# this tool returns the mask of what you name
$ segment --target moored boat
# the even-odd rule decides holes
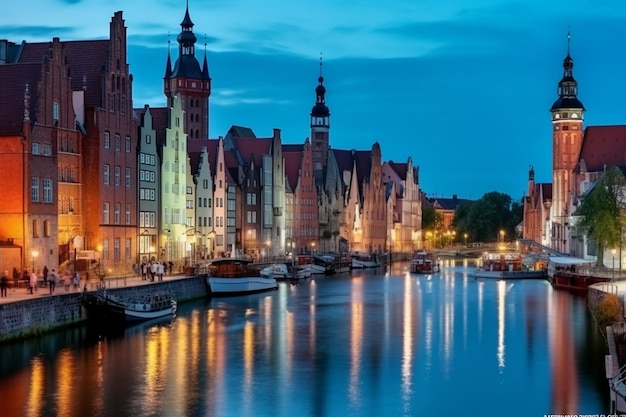
[[[601,271],[594,267],[595,261],[578,258],[562,256],[550,257],[548,265],[548,278],[552,286],[556,289],[565,290],[575,292],[586,292],[591,284],[611,282],[613,278],[612,274]]]
[[[116,294],[112,294],[104,290],[100,292],[83,292],[82,297],[82,303],[90,318],[109,323],[114,322],[134,322],[145,321],[174,315],[177,308],[177,302],[173,299],[171,291],[156,291],[152,293],[132,298],[124,298]]]
[[[350,255],[352,263],[352,268],[372,268],[380,266],[380,265],[376,258],[374,254],[359,252],[354,252]]]
[[[326,255],[315,255],[312,257],[311,272],[314,274],[319,274],[330,275],[336,272],[333,268],[333,262],[334,258],[330,256]]]
[[[227,295],[246,294],[271,290],[277,288],[277,280],[273,277],[263,276],[253,268],[251,267],[252,261],[248,259],[240,258],[223,258],[212,261],[208,269],[208,273],[206,280],[209,290],[213,296]]]
[[[409,267],[409,271],[412,273],[420,273],[429,274],[439,272],[440,266],[432,252],[422,251],[416,252],[410,262]]]
[[[263,277],[270,277],[275,279],[278,281],[284,280],[303,279],[309,278],[311,275],[311,271],[309,266],[299,265],[293,265],[289,266],[284,263],[276,263],[260,270],[260,275]]]
[[[509,279],[538,279],[547,277],[547,263],[545,259],[532,256],[525,257],[520,252],[486,252],[483,256],[482,261],[482,265],[477,268],[474,274],[476,278]]]

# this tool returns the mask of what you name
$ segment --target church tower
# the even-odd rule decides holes
[[[322,58],[320,58],[320,74],[318,80],[318,85],[315,90],[316,94],[316,102],[311,111],[311,140],[313,168],[314,173],[318,178],[322,178],[321,173],[325,170],[328,156],[329,144],[330,114],[329,110],[325,103],[325,94],[326,90],[323,84],[324,79],[322,73]]]
[[[202,69],[195,55],[195,44],[197,39],[193,31],[193,23],[190,18],[187,5],[184,19],[181,24],[181,31],[177,37],[178,47],[178,56],[172,69],[169,49],[164,78],[164,92],[168,99],[176,95],[180,95],[185,113],[184,130],[191,139],[209,137],[209,98],[211,91],[211,80],[209,73],[207,61],[206,44]]]
[[[552,201],[550,217],[551,221],[551,245],[553,249],[563,253],[569,253],[569,220],[573,210],[572,201],[575,185],[573,177],[573,172],[578,162],[583,140],[584,105],[577,99],[578,87],[572,73],[574,62],[570,55],[570,36],[568,32],[568,41],[567,54],[563,62],[563,76],[558,85],[557,92],[559,96],[550,109],[552,118],[553,154],[553,184]]]

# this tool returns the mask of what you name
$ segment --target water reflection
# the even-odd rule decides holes
[[[395,268],[386,273],[364,271],[313,280],[297,286],[281,285],[277,291],[249,296],[208,300],[179,306],[178,316],[171,322],[145,324],[110,334],[83,327],[6,347],[0,360],[0,390],[3,394],[3,415],[93,415],[278,416],[481,415],[540,415],[554,413],[600,413],[606,410],[606,385],[602,375],[605,346],[588,317],[585,302],[565,293],[554,292],[544,281],[511,282],[473,279],[471,264],[447,264],[440,274],[418,276],[407,273],[405,268]]]

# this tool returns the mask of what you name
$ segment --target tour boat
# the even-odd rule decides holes
[[[271,290],[277,288],[277,280],[273,277],[263,276],[253,268],[251,267],[252,261],[248,259],[231,257],[213,260],[209,266],[206,281],[211,294],[215,296],[226,295],[246,294]]]
[[[547,263],[546,259],[529,256],[525,257],[519,252],[499,252],[486,252],[482,259],[482,265],[477,268],[474,275],[478,278],[507,279],[518,279],[547,278]]]
[[[351,270],[352,264],[351,260],[345,255],[331,254],[326,255],[331,259],[332,259],[331,264],[332,270],[333,268],[334,273],[339,273],[348,272]]]
[[[380,265],[376,258],[374,254],[365,253],[361,252],[355,252],[351,254],[352,268],[372,268],[380,266]]]
[[[547,274],[551,285],[556,289],[566,290],[574,292],[586,292],[590,285],[598,283],[611,282],[613,278],[613,274],[595,270],[595,261],[573,257],[561,256],[549,257]]]
[[[412,273],[421,273],[428,274],[435,273],[440,271],[440,266],[432,252],[422,251],[416,252],[410,262],[409,267],[409,271]]]
[[[107,293],[104,289],[102,292],[83,292],[82,297],[82,303],[89,317],[98,320],[109,323],[112,322],[132,322],[145,321],[174,315],[177,308],[177,302],[173,300],[171,291],[156,291],[152,293],[131,298],[124,298],[116,294]]]

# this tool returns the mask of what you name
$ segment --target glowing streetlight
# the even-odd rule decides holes
[[[464,233],[464,245],[467,246],[467,242],[468,234],[466,233]]]
[[[504,242],[505,231],[504,230],[500,230],[500,241],[503,242]]]
[[[38,252],[37,250],[33,250],[31,253],[32,257],[32,272],[36,271],[35,270],[35,261],[38,256]]]

